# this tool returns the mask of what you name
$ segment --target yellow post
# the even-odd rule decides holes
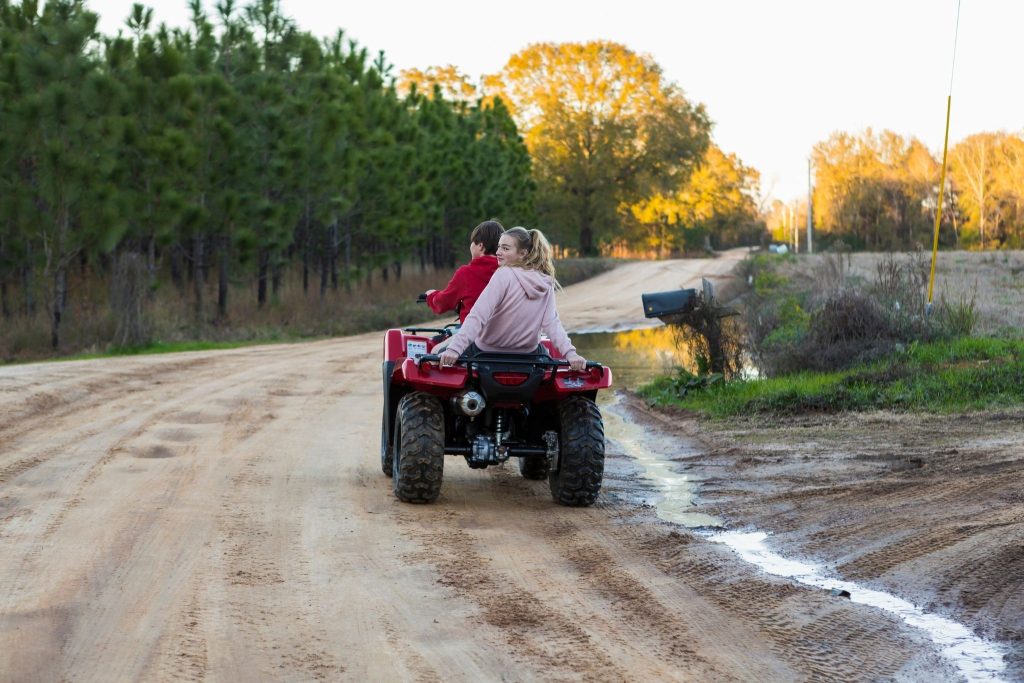
[[[948,139],[951,104],[951,94],[947,98],[947,108],[944,141],[940,187],[939,188],[934,228],[933,246],[927,299],[926,314],[930,314],[932,308],[934,283],[939,239],[939,231],[942,212],[944,191],[946,179]]]

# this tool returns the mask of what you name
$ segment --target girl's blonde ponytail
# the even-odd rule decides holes
[[[553,260],[553,251],[551,245],[541,231],[537,229],[531,229],[527,231],[529,235],[531,244],[528,254],[524,257],[523,266],[530,269],[537,270],[554,278],[555,276],[555,268]]]
[[[540,230],[517,226],[507,230],[504,234],[515,239],[518,248],[528,251],[522,260],[516,265],[525,269],[536,270],[555,278],[555,268],[553,260],[553,250],[549,242]]]

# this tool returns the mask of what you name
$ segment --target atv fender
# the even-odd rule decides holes
[[[402,362],[401,371],[404,380],[417,386],[431,386],[452,389],[456,389],[465,385],[468,376],[468,372],[465,367],[440,368],[427,363],[419,364],[412,359],[407,359]]]
[[[609,388],[612,383],[612,370],[607,367],[602,367],[600,373],[595,373],[592,369],[582,373],[558,371],[555,376],[555,384],[560,392],[592,391]]]

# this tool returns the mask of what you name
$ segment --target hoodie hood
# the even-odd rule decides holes
[[[542,297],[550,291],[551,291],[554,285],[554,280],[549,276],[538,271],[525,269],[520,267],[508,267],[520,285],[523,289],[528,299],[537,299]]]

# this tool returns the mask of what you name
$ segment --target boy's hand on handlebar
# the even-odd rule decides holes
[[[424,293],[424,297],[428,297],[432,294],[438,290],[432,289],[430,289],[425,292]]]
[[[439,363],[441,367],[452,367],[459,358],[459,354],[455,351],[446,349],[439,355]]]

